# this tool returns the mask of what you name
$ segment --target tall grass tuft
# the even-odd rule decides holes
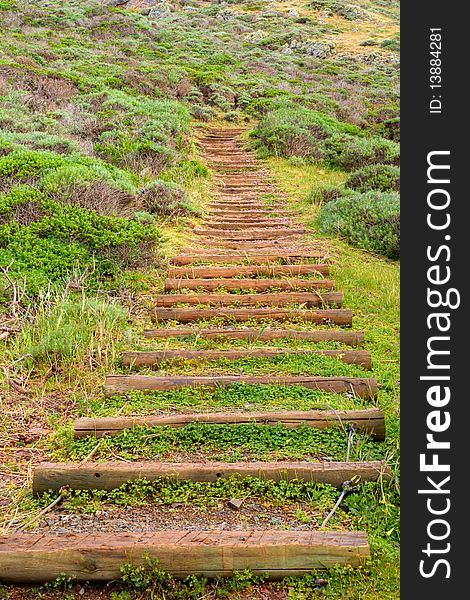
[[[36,365],[48,365],[56,368],[74,364],[79,365],[89,362],[91,367],[96,362],[100,363],[112,360],[114,342],[127,324],[128,312],[124,307],[107,299],[91,298],[80,296],[67,295],[54,298],[43,297],[37,305],[33,321],[26,324],[17,342],[17,353],[27,355],[28,361]]]

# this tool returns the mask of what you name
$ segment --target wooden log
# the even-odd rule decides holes
[[[347,364],[355,364],[369,370],[372,368],[370,352],[355,350],[300,350],[278,349],[252,349],[230,350],[182,350],[140,351],[128,351],[123,353],[123,365],[134,369],[138,369],[145,366],[150,367],[155,367],[166,361],[189,360],[199,362],[221,360],[237,360],[249,358],[261,358],[272,359],[281,357],[286,358],[290,356],[307,356],[317,355],[334,357]]]
[[[283,321],[300,320],[305,322],[323,324],[329,323],[344,326],[352,326],[352,311],[345,309],[305,310],[297,310],[277,308],[256,308],[234,309],[222,307],[205,309],[193,308],[156,308],[151,311],[151,317],[154,322],[159,322],[173,320],[182,323],[189,323],[204,320],[209,320],[216,317],[232,322],[267,321]]]
[[[211,252],[196,254],[182,254],[174,256],[170,260],[170,264],[177,266],[182,266],[200,262],[227,263],[237,263],[250,262],[253,264],[267,264],[281,260],[286,261],[293,261],[306,258],[320,258],[325,259],[327,254],[325,250],[320,249],[311,251],[291,251],[287,252],[282,250],[266,253],[254,253],[248,252],[224,254],[212,253]]]
[[[196,290],[215,291],[221,288],[228,291],[239,290],[247,290],[266,291],[275,288],[285,290],[330,290],[334,289],[334,281],[326,279],[222,279],[193,279],[182,278],[178,279],[166,279],[164,285],[165,292],[175,291],[184,289],[191,290]]]
[[[230,386],[235,384],[252,385],[295,385],[332,393],[349,393],[365,399],[372,399],[376,397],[377,391],[377,383],[375,378],[307,376],[278,376],[224,375],[190,376],[107,375],[105,382],[105,393],[106,397],[125,394],[131,391],[167,391],[189,387],[209,387],[213,388]]]
[[[233,267],[195,266],[197,267],[170,267],[167,275],[171,278],[230,278],[240,276],[259,276],[264,275],[272,277],[281,275],[284,276],[295,276],[317,274],[328,275],[331,267],[327,264],[301,264],[297,265],[241,265]]]
[[[101,437],[118,435],[123,430],[135,427],[165,427],[180,428],[193,423],[222,424],[236,424],[258,423],[269,426],[281,424],[288,429],[303,427],[309,427],[321,429],[352,425],[359,431],[368,434],[376,441],[383,441],[385,437],[385,423],[384,414],[380,409],[373,408],[364,410],[334,410],[259,412],[205,413],[183,413],[164,416],[145,416],[102,418],[79,418],[74,423],[74,437],[77,439],[89,436]]]
[[[287,228],[281,229],[267,229],[257,229],[241,231],[233,231],[213,229],[197,229],[193,230],[194,233],[202,237],[218,237],[229,240],[253,240],[276,239],[280,237],[294,237],[305,234],[306,229],[291,229]]]
[[[174,307],[182,304],[191,305],[228,306],[235,304],[241,306],[284,306],[294,304],[299,304],[303,305],[307,308],[322,306],[332,306],[341,307],[343,298],[342,292],[282,292],[278,293],[242,294],[220,294],[202,293],[180,294],[160,294],[153,296],[156,307]]]
[[[391,469],[382,461],[355,462],[250,462],[228,463],[212,461],[197,463],[147,462],[48,463],[41,463],[33,469],[33,494],[37,496],[48,491],[57,491],[65,486],[74,490],[112,490],[128,482],[144,479],[151,481],[164,477],[174,477],[180,480],[199,482],[212,482],[233,476],[257,478],[276,481],[287,480],[315,481],[339,487],[346,481],[356,476],[362,481],[375,481],[391,478]]]
[[[313,342],[329,342],[333,341],[342,343],[352,346],[362,346],[364,343],[364,332],[360,331],[342,330],[337,330],[333,329],[313,331],[289,329],[273,329],[269,328],[261,329],[237,328],[205,328],[201,329],[191,328],[170,328],[150,329],[144,330],[144,337],[148,338],[165,339],[171,338],[182,339],[194,336],[206,339],[243,339],[253,341],[267,341],[281,339],[303,340]]]
[[[289,226],[289,223],[285,220],[273,218],[269,220],[252,220],[251,222],[229,221],[226,222],[206,219],[204,222],[204,226],[211,229],[215,229],[225,231],[244,230],[248,230],[250,231],[254,229],[277,228],[281,225]]]
[[[209,238],[188,238],[188,243],[196,245],[198,250],[207,252],[208,250],[216,252],[223,252],[227,249],[252,252],[257,251],[284,251],[288,252],[292,251],[292,240],[289,238],[281,238],[265,240],[253,240],[249,241],[243,240],[227,240],[220,238]],[[188,254],[193,252],[193,248],[187,248]],[[318,246],[315,250],[319,249]]]
[[[156,561],[159,568],[178,579],[193,575],[209,578],[231,576],[234,572],[248,569],[256,575],[267,575],[272,579],[304,575],[314,570],[342,566],[360,567],[371,557],[366,533],[345,531],[227,530],[196,531],[167,529],[153,532],[44,534],[40,533],[24,533],[0,537],[0,581],[5,584],[40,584],[56,580],[60,576],[65,575],[78,581],[102,582],[119,580],[124,563],[147,569],[149,559]]]

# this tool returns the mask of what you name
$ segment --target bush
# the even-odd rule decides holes
[[[258,148],[268,151],[272,154],[286,157],[295,156],[312,159],[322,159],[323,153],[321,145],[322,141],[335,134],[354,135],[362,135],[361,130],[356,126],[338,121],[334,118],[313,110],[283,101],[279,107],[267,113],[260,121],[252,135],[256,140]]]
[[[139,201],[140,209],[146,212],[160,216],[167,216],[171,217],[178,216],[182,216],[195,213],[195,209],[192,207],[188,198],[184,191],[180,187],[173,183],[157,179],[140,193]]]
[[[341,236],[354,245],[395,259],[399,257],[400,235],[400,213],[399,194],[395,192],[383,192],[371,191],[364,194],[356,193],[329,203],[324,208],[321,217],[321,230],[326,233],[333,233]]]
[[[400,192],[400,171],[398,167],[392,165],[380,164],[375,165],[370,165],[353,172],[345,184],[347,188],[363,193],[371,190],[375,190],[383,192],[395,191]]]
[[[398,144],[392,141],[377,136],[365,137],[361,137],[344,134],[335,134],[322,142],[321,148],[324,154],[325,160],[331,167],[338,168],[348,171],[356,170],[368,165],[379,163],[395,165],[399,164],[400,149]]]

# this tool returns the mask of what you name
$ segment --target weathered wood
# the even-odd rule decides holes
[[[281,357],[286,358],[290,356],[307,356],[318,355],[334,357],[348,364],[355,364],[369,370],[372,368],[370,352],[355,350],[301,350],[279,349],[252,349],[230,350],[191,350],[182,349],[178,350],[144,351],[128,351],[123,353],[123,365],[135,369],[146,366],[151,367],[157,366],[166,361],[187,360],[201,362],[219,360],[237,360],[249,358],[263,358],[272,359]]]
[[[343,326],[352,326],[352,311],[347,309],[303,310],[296,310],[277,308],[256,308],[234,309],[222,307],[205,309],[193,308],[182,309],[174,308],[156,308],[151,311],[151,317],[154,322],[173,320],[182,323],[188,323],[218,317],[230,322],[269,321],[282,321],[301,320],[305,322],[326,324],[330,323]]]
[[[174,256],[170,261],[171,265],[182,266],[192,264],[198,262],[228,263],[237,263],[250,262],[253,264],[266,264],[282,260],[287,261],[297,260],[305,258],[321,258],[325,259],[327,252],[320,249],[306,252],[301,250],[286,252],[282,250],[266,253],[253,253],[249,252],[237,253],[216,253],[206,252],[198,254],[182,254]]]
[[[194,229],[193,232],[197,235],[204,237],[218,237],[229,240],[252,240],[275,239],[282,237],[293,237],[301,235],[305,233],[306,229],[291,229],[287,228],[279,229],[271,229],[267,228],[263,229],[256,229],[241,231],[234,231],[214,229]]]
[[[375,398],[377,391],[377,383],[375,378],[344,377],[338,376],[327,377],[319,376],[278,376],[224,375],[190,376],[107,375],[105,382],[105,395],[109,396],[126,394],[131,391],[166,391],[190,387],[209,387],[213,388],[229,386],[234,384],[253,385],[295,385],[319,390],[331,393],[350,393],[362,398],[368,399]]]
[[[33,469],[33,493],[37,496],[50,490],[57,491],[66,485],[69,489],[100,490],[112,490],[128,482],[143,479],[151,481],[164,477],[174,477],[180,480],[200,482],[211,482],[237,475],[241,477],[253,477],[275,481],[288,480],[315,481],[339,487],[346,481],[356,476],[362,481],[377,481],[381,479],[390,479],[392,470],[382,461],[355,462],[250,462],[228,463],[211,461],[198,463],[149,462],[48,463],[41,463]]]
[[[175,291],[184,289],[191,290],[196,290],[215,291],[221,288],[228,291],[235,290],[249,290],[266,291],[275,288],[283,290],[333,290],[335,281],[326,279],[222,279],[195,279],[181,278],[179,279],[166,279],[164,285],[165,292]]]
[[[351,425],[358,431],[369,434],[375,441],[383,441],[385,437],[385,423],[384,414],[380,409],[373,408],[364,410],[335,410],[259,412],[205,413],[183,413],[164,416],[145,416],[102,418],[79,418],[74,423],[74,435],[75,439],[91,436],[100,437],[118,434],[125,429],[130,429],[134,427],[164,427],[180,428],[193,423],[222,424],[237,424],[258,423],[269,426],[281,424],[288,429],[307,427],[322,429]]]
[[[221,220],[246,221],[250,222],[252,221],[256,222],[257,218],[268,218],[274,215],[281,215],[284,217],[290,217],[294,216],[294,212],[284,209],[268,209],[267,207],[263,207],[263,209],[244,210],[243,212],[232,210],[228,207],[218,207],[218,210],[214,211],[210,210],[207,214],[213,218],[217,217]]]
[[[178,267],[170,267],[167,275],[171,278],[230,278],[240,276],[256,276],[265,275],[273,277],[278,275],[289,276],[296,276],[312,274],[317,274],[328,275],[331,267],[327,264],[300,264],[298,265],[241,265],[233,267],[227,266],[216,267],[212,266]]]
[[[235,230],[250,230],[263,228],[279,228],[279,225],[289,226],[289,222],[285,219],[275,219],[273,218],[269,220],[252,220],[251,222],[229,221],[226,222],[218,220],[210,220],[208,219],[204,221],[204,226],[211,230],[215,229],[224,231],[226,230],[230,231]]]
[[[129,563],[136,567],[147,567],[149,558],[157,562],[159,568],[179,578],[195,575],[208,578],[231,576],[234,572],[248,569],[258,575],[268,574],[271,579],[302,575],[314,570],[341,565],[362,566],[371,555],[366,533],[345,531],[340,532],[268,530],[223,530],[207,531],[170,530],[130,533],[70,533],[65,535],[34,533],[16,534],[0,538],[0,581],[5,584],[37,584],[53,581],[63,574],[79,581],[102,582],[120,580],[122,566]]]
[[[294,304],[299,304],[303,305],[307,308],[322,306],[332,306],[341,307],[343,296],[341,292],[282,292],[278,293],[242,294],[218,294],[202,293],[180,294],[158,294],[153,297],[157,307],[174,307],[182,304],[191,305],[228,306],[235,304],[241,306],[284,306]]]
[[[342,330],[337,330],[333,329],[313,331],[289,329],[279,329],[263,328],[265,329],[233,328],[229,327],[223,328],[179,328],[172,328],[148,329],[143,331],[145,338],[155,338],[159,339],[178,338],[184,339],[192,336],[207,339],[243,339],[253,341],[266,341],[282,339],[303,340],[313,342],[328,342],[333,341],[342,343],[352,346],[362,346],[364,343],[364,332],[360,331]]]
[[[206,237],[197,239],[193,238],[188,238],[188,244],[193,244],[197,246],[200,251],[206,252],[209,250],[215,252],[224,252],[225,249],[254,252],[257,251],[265,251],[269,252],[274,251],[292,251],[292,241],[290,237],[284,238],[280,237],[276,239],[262,240],[253,240],[249,241],[243,240],[227,240],[220,238],[211,238]],[[189,246],[186,251],[191,254],[193,251]]]

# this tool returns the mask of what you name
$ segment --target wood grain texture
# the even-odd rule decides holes
[[[55,535],[38,533],[18,534],[0,538],[0,582],[7,584],[37,584],[55,580],[63,573],[80,581],[111,581],[121,579],[120,566],[131,562],[134,566],[147,566],[145,555],[157,561],[160,568],[178,578],[194,575],[208,577],[231,576],[235,570],[249,569],[256,574],[268,573],[271,579],[302,575],[314,569],[323,569],[338,565],[360,566],[371,556],[366,534],[359,532],[288,531],[218,530],[207,531],[163,530],[149,533],[108,533]]]
[[[188,387],[223,387],[235,384],[254,385],[296,385],[332,393],[350,393],[365,399],[375,398],[377,391],[377,381],[373,378],[305,376],[252,376],[242,375],[184,376],[157,376],[135,375],[107,375],[105,383],[105,396],[121,395],[133,391],[166,391]]]
[[[283,250],[269,253],[260,253],[254,254],[250,252],[224,254],[210,253],[212,252],[197,254],[182,254],[174,256],[170,261],[171,265],[180,266],[187,265],[202,261],[206,262],[221,263],[242,263],[246,261],[255,264],[265,264],[275,262],[281,260],[287,261],[292,260],[298,260],[304,258],[325,258],[326,251],[320,250],[307,252],[301,251],[284,252]]]
[[[235,304],[242,306],[284,306],[294,304],[299,304],[303,305],[307,308],[322,306],[332,306],[341,307],[343,298],[342,292],[289,292],[249,294],[222,294],[201,293],[197,292],[189,294],[157,294],[152,297],[157,307],[172,307],[184,304],[191,305],[228,306]]]
[[[280,237],[289,237],[298,236],[305,233],[305,229],[284,228],[282,229],[271,229],[267,228],[261,229],[256,229],[241,231],[234,231],[209,228],[204,229],[197,229],[193,230],[194,234],[205,237],[219,237],[228,240],[256,240],[277,239]]]
[[[190,328],[180,327],[174,328],[146,329],[143,333],[144,337],[160,339],[177,338],[183,339],[189,337],[199,337],[205,339],[242,339],[254,341],[268,341],[282,339],[303,340],[313,342],[327,342],[334,341],[353,346],[361,346],[364,344],[365,336],[363,331],[341,330],[332,329],[315,331],[307,330],[285,329],[272,329],[268,327],[263,329],[245,328],[234,328],[230,327],[220,328],[200,328],[194,327]]]
[[[280,424],[289,429],[300,427],[310,427],[321,429],[352,425],[359,431],[369,434],[375,441],[382,441],[385,437],[385,425],[384,414],[380,409],[372,408],[363,410],[345,410],[285,411],[213,413],[184,413],[162,416],[109,417],[105,418],[79,418],[74,423],[74,438],[80,438],[88,436],[102,437],[109,435],[115,435],[126,429],[130,429],[134,427],[164,427],[180,428],[192,423],[229,424],[258,423],[269,426]]]
[[[176,291],[184,289],[189,290],[215,291],[221,289],[228,291],[239,290],[254,290],[263,292],[274,289],[293,291],[300,290],[334,290],[334,281],[326,279],[246,279],[190,279],[186,278],[172,279],[165,279],[164,288],[166,292]]]
[[[325,264],[304,264],[302,265],[260,265],[256,266],[242,265],[231,267],[198,266],[192,267],[170,267],[168,271],[168,277],[173,278],[229,278],[241,276],[259,276],[264,275],[272,277],[279,276],[296,276],[314,274],[328,275],[330,271],[329,265]]]
[[[268,359],[285,358],[292,356],[308,356],[318,355],[334,357],[347,364],[355,364],[369,370],[372,368],[371,356],[370,352],[361,350],[300,350],[278,349],[252,349],[230,350],[189,350],[182,349],[178,350],[144,351],[128,351],[123,353],[123,365],[135,369],[146,366],[151,367],[157,366],[166,361],[188,360],[199,362],[221,360],[237,360],[251,358],[264,358]]]
[[[378,461],[356,462],[242,462],[236,463],[214,462],[187,463],[153,462],[146,462],[62,463],[41,463],[33,469],[33,494],[37,496],[50,490],[57,491],[66,486],[75,490],[113,490],[127,482],[144,479],[151,481],[164,477],[173,477],[180,480],[199,482],[212,482],[234,476],[251,477],[275,481],[287,480],[314,481],[330,484],[340,488],[344,482],[357,476],[360,481],[375,481],[391,478],[391,470],[384,462]]]
[[[343,326],[352,326],[352,310],[343,309],[308,310],[273,308],[254,308],[238,309],[221,307],[204,309],[194,308],[162,308],[151,309],[151,317],[154,322],[173,320],[182,323],[188,323],[203,320],[208,320],[215,317],[234,322],[263,321],[285,321],[298,320],[306,322],[323,324],[330,323]]]

